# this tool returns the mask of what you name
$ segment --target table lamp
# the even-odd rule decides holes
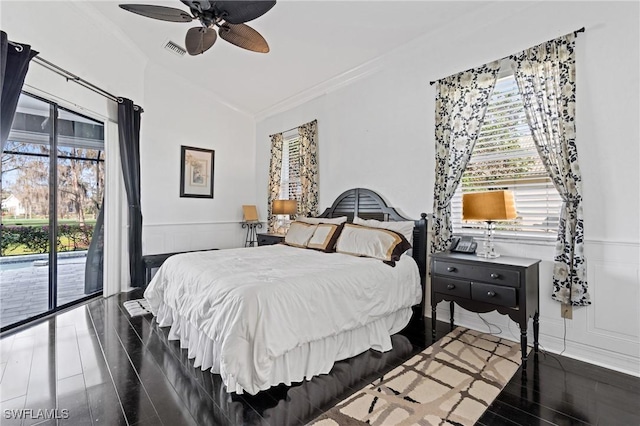
[[[272,214],[277,215],[285,215],[289,216],[288,218],[278,222],[278,226],[276,232],[283,234],[288,230],[290,220],[290,216],[297,213],[297,200],[274,200],[272,204]]]
[[[511,191],[501,190],[499,191],[492,191],[463,193],[462,201],[463,205],[462,210],[462,219],[466,221],[485,221],[487,225],[483,250],[478,251],[476,255],[488,258],[496,258],[500,256],[495,250],[493,242],[494,221],[498,221],[511,220],[517,217],[513,192]]]

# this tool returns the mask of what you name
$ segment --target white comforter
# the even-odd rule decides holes
[[[330,254],[282,245],[179,254],[169,258],[158,271],[144,293],[155,316],[160,311],[160,326],[168,326],[178,322],[188,322],[183,328],[196,329],[214,342],[220,367],[213,365],[212,371],[219,372],[226,384],[232,383],[250,392],[267,387],[273,360],[301,345],[358,328],[420,302],[422,296],[418,269],[414,260],[406,254],[393,268],[378,260],[335,253]]]

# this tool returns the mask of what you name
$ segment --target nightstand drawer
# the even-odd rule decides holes
[[[441,277],[436,277],[432,282],[435,292],[466,298],[471,298],[470,286],[470,282],[452,279]]]
[[[484,265],[480,264],[476,266],[466,264],[461,262],[449,261],[435,260],[433,271],[435,274],[448,276],[454,278],[468,279],[485,281],[489,283],[494,283],[498,285],[507,285],[513,287],[519,287],[520,279],[520,272],[513,270],[500,268],[493,265]]]
[[[516,289],[512,287],[509,287],[471,282],[471,298],[474,300],[503,306],[512,307],[517,306]]]
[[[454,278],[477,278],[477,273],[474,274],[474,267],[466,264],[453,262],[434,260],[433,273],[447,276]]]
[[[475,279],[484,281],[488,283],[494,283],[497,285],[505,285],[513,287],[520,287],[520,273],[517,271],[506,269],[502,269],[491,266],[492,267],[486,267],[480,268],[475,271]]]

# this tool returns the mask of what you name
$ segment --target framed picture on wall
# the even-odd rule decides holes
[[[215,151],[207,149],[184,146],[181,146],[181,167],[180,190],[180,197],[205,198],[213,198],[214,172],[214,167]]]

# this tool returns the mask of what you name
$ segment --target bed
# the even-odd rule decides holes
[[[170,327],[169,340],[178,340],[196,366],[220,375],[229,392],[254,394],[282,383],[287,385],[329,372],[335,361],[350,358],[369,349],[385,352],[391,349],[391,336],[407,325],[413,313],[422,314],[426,266],[426,214],[414,222],[412,249],[400,257],[393,268],[377,259],[298,248],[281,244],[268,246],[180,254],[169,258],[158,271],[144,293],[160,327]],[[344,192],[318,217],[326,219],[347,216],[349,223],[356,217],[384,221],[408,221],[396,210],[388,206],[379,195],[368,189],[356,188]]]

